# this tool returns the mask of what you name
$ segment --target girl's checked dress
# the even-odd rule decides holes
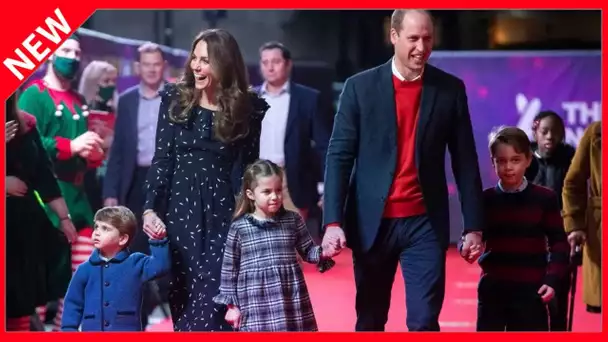
[[[283,210],[273,219],[261,220],[249,213],[233,222],[227,238],[222,270],[220,293],[213,299],[217,303],[226,305],[233,304],[241,310],[240,331],[317,331],[317,326],[309,294],[301,267],[297,260],[296,250],[306,262],[315,264],[328,263],[333,267],[333,260],[321,261],[321,246],[315,246],[301,216],[291,211]]]

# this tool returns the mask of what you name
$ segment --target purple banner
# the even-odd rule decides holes
[[[77,31],[80,41],[82,51],[81,64],[81,69],[84,69],[92,60],[101,60],[109,62],[118,69],[119,77],[117,83],[119,93],[140,82],[135,72],[135,63],[138,57],[137,49],[146,41],[130,39],[114,36],[91,30],[80,28]],[[181,75],[188,55],[187,51],[164,46],[160,46],[164,53],[168,68],[166,74],[166,79],[172,80]],[[48,64],[46,62],[35,74],[31,76],[30,81],[43,77]]]
[[[496,177],[491,166],[487,147],[489,134],[493,128],[502,125],[517,126],[530,134],[533,118],[540,110],[553,110],[562,116],[566,124],[566,142],[576,146],[586,127],[592,122],[601,120],[601,56],[599,51],[583,52],[557,52],[464,52],[460,53],[438,52],[433,54],[430,63],[462,79],[466,85],[470,110],[484,188],[496,184]],[[451,239],[456,242],[462,228],[460,206],[448,161],[448,171],[451,194]]]

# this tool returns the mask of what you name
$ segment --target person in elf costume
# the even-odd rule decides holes
[[[71,219],[78,232],[78,237],[72,242],[71,253],[66,249],[66,254],[71,256],[72,273],[79,264],[87,260],[93,249],[92,232],[93,212],[84,189],[83,178],[87,170],[98,167],[103,159],[102,140],[97,133],[89,131],[87,120],[88,108],[82,95],[72,89],[72,83],[79,70],[81,50],[78,36],[70,36],[49,59],[49,63],[45,76],[40,80],[32,82],[21,94],[18,104],[18,108],[35,116],[36,124],[41,136],[42,143],[53,163],[54,172],[57,178],[59,186],[67,205]],[[54,321],[55,331],[60,327],[63,308],[63,300],[68,284],[57,284],[58,310]],[[53,275],[65,280],[63,273],[70,271],[67,264],[57,265]],[[60,227],[60,218],[45,205],[46,213],[55,227]],[[37,312],[44,320],[46,307],[40,307]]]

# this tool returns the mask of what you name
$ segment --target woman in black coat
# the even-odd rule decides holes
[[[36,126],[34,117],[26,113],[18,111],[16,106],[17,94],[13,94],[6,102],[6,123],[15,122],[17,126],[11,139],[7,142],[6,169],[6,298],[7,331],[30,330],[30,317],[35,311],[36,306],[41,305],[52,299],[57,285],[56,281],[60,281],[63,287],[67,287],[71,274],[69,269],[63,275],[63,282],[56,278],[57,274],[51,266],[56,259],[57,254],[52,252],[58,243],[65,243],[66,237],[68,242],[76,237],[76,231],[71,221],[66,204],[62,196],[51,168],[51,162],[42,145]],[[60,233],[49,221],[40,203],[36,193],[42,201],[46,202],[61,219]]]

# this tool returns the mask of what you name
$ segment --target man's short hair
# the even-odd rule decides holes
[[[290,50],[283,44],[281,42],[275,41],[265,42],[260,48],[259,51],[260,55],[263,51],[275,49],[279,49],[281,52],[282,56],[285,61],[291,61],[292,57]]]
[[[137,49],[138,55],[136,60],[141,61],[141,58],[142,54],[149,53],[156,53],[154,52],[160,53],[163,60],[165,60],[165,55],[162,49],[158,44],[150,42],[147,42],[143,44]]]
[[[413,9],[397,9],[393,11],[391,18],[391,28],[394,29],[398,32],[401,30],[403,21],[405,16],[408,12],[413,11],[419,12],[428,16],[431,20],[432,23],[433,19],[433,18],[429,11],[425,10]]]
[[[519,128],[510,126],[500,126],[490,135],[489,144],[489,148],[492,158],[495,156],[496,150],[499,144],[505,144],[510,146],[514,149],[516,153],[522,153],[528,156],[531,156],[531,143],[526,133]]]

